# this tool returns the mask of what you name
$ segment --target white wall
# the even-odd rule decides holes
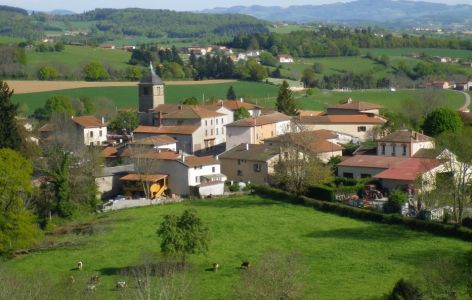
[[[242,143],[248,143],[248,144],[252,143],[253,139],[252,134],[252,127],[227,127],[226,130],[226,150],[229,150],[237,146]]]
[[[291,122],[289,119],[288,121],[284,121],[276,123],[276,134],[277,136],[282,135],[286,133],[291,131],[291,126],[290,128]]]
[[[84,144],[87,145],[101,145],[105,143],[107,139],[107,127],[91,128],[84,128],[78,127],[82,132],[84,140]]]
[[[193,186],[195,186],[201,184],[201,176],[208,175],[220,174],[221,172],[221,168],[220,164],[214,164],[216,165],[212,165],[192,167],[188,169],[188,185]],[[214,167],[214,172],[213,170]]]
[[[307,130],[315,130],[324,129],[333,131],[338,132],[352,136],[362,141],[373,138],[371,133],[372,129],[382,124],[303,124],[303,127]],[[358,131],[358,128],[362,126],[366,126],[366,131]]]

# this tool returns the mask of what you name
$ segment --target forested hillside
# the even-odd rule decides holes
[[[53,31],[58,33],[75,30],[88,32],[90,36],[105,36],[109,39],[121,36],[132,36],[153,38],[164,37],[174,38],[181,37],[201,37],[211,35],[221,36],[252,32],[267,32],[266,23],[253,17],[242,15],[198,14],[187,12],[178,12],[167,10],[141,9],[134,8],[126,9],[97,9],[80,14],[59,16],[42,13],[34,13],[30,15],[23,9],[5,6],[0,6],[0,35],[14,36],[33,39],[45,33]]]

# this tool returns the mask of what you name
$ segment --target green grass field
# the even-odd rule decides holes
[[[413,53],[418,54],[424,53],[431,56],[444,56],[460,58],[472,58],[472,51],[470,50],[449,49],[433,48],[393,48],[387,49],[371,48],[362,49],[363,54],[371,53],[377,56],[383,55],[394,56],[405,56]]]
[[[118,299],[120,294],[112,289],[117,280],[124,280],[118,273],[126,267],[135,265],[143,254],[159,252],[160,241],[155,232],[165,214],[180,214],[185,208],[194,208],[210,230],[211,242],[208,254],[191,256],[192,299],[229,299],[234,285],[238,281],[241,261],[248,260],[255,266],[260,256],[268,251],[275,250],[284,252],[295,251],[301,254],[306,262],[307,273],[304,277],[305,294],[303,299],[376,299],[391,290],[395,282],[401,278],[411,278],[429,261],[439,257],[463,257],[472,248],[470,243],[413,231],[401,226],[387,225],[359,221],[319,212],[309,208],[280,203],[254,196],[241,196],[227,199],[197,200],[177,204],[125,210],[92,217],[103,230],[89,236],[68,234],[53,239],[74,241],[79,246],[39,252],[15,258],[5,263],[6,270],[18,274],[25,278],[30,274],[44,272],[54,281],[62,282],[72,275],[78,278],[88,278],[98,273],[102,278],[93,299]],[[217,273],[205,271],[216,261],[220,263],[220,269]],[[84,270],[80,272],[74,269],[78,260],[84,262]]]
[[[27,51],[27,68],[30,73],[36,72],[42,66],[48,65],[49,66],[62,66],[72,69],[81,70],[84,65],[90,62],[99,62],[103,64],[108,65],[115,69],[124,69],[128,66],[127,63],[131,56],[130,52],[116,49],[112,50],[108,49],[96,48],[77,46],[72,46],[66,45],[64,51],[60,52],[37,52],[32,49]]]
[[[273,85],[253,82],[245,82],[241,81],[239,82],[218,84],[206,85],[172,85],[166,86],[166,103],[180,103],[185,99],[191,97],[197,97],[199,100],[220,99],[226,98],[227,89],[232,85],[238,97],[242,97],[247,100],[266,99],[275,99],[278,91],[278,87]],[[47,99],[55,95],[64,95],[72,97],[78,97],[85,96],[93,98],[96,97],[105,97],[109,98],[115,103],[118,108],[137,108],[137,99],[138,92],[137,87],[103,87],[99,88],[82,88],[47,92],[24,94],[18,94],[13,96],[13,101],[21,105],[23,111],[32,112],[37,108],[43,106]]]
[[[313,26],[307,25],[289,24],[290,25],[274,28],[276,27],[270,26],[268,27],[271,32],[273,32],[281,34],[285,34],[290,33],[296,31],[313,31],[315,27]]]

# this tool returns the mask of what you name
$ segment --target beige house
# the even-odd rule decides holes
[[[311,116],[300,116],[299,119],[304,130],[313,131],[323,129],[348,135],[352,137],[353,142],[362,141],[375,138],[374,137],[375,128],[383,125],[387,121],[382,118],[375,116],[370,116],[363,114],[354,114],[350,115],[333,115]]]
[[[447,81],[435,81],[430,83],[426,86],[437,89],[447,89],[455,87],[453,86],[455,85],[451,84]]]
[[[250,182],[260,184],[270,183],[270,177],[274,172],[274,167],[279,160],[279,147],[265,144],[241,144],[234,147],[218,156],[218,158],[221,163],[223,173],[228,176],[228,180],[244,182]]]
[[[345,103],[337,104],[328,106],[326,113],[328,115],[354,115],[365,114],[373,116],[378,116],[380,113],[380,109],[384,107],[376,104],[365,102],[353,101],[350,97]]]
[[[220,108],[223,107],[232,112],[233,116],[233,117],[228,123],[228,124],[234,122],[234,114],[237,110],[241,109],[245,109],[249,112],[252,117],[256,117],[261,115],[262,111],[262,107],[256,105],[251,103],[245,102],[244,101],[242,97],[240,100],[219,100],[217,103],[209,105],[205,105],[204,107],[209,109],[211,110],[215,110],[220,113]]]
[[[252,117],[236,121],[230,124],[226,125],[226,149],[228,150],[241,144],[261,144],[263,140],[269,138],[281,135],[292,131],[292,118],[279,112],[269,114],[256,117]]]
[[[281,63],[294,63],[294,60],[292,56],[285,54],[281,54],[277,56],[277,58],[280,64]]]
[[[269,146],[283,147],[284,144],[289,143],[299,144],[303,147],[308,147],[311,152],[316,154],[319,159],[324,162],[328,162],[331,157],[342,156],[342,147],[334,142],[339,138],[336,133],[326,130],[318,130],[316,131],[309,131],[305,132],[289,133],[279,136],[267,139],[264,140],[264,144],[271,145]]]
[[[136,128],[133,132],[134,139],[137,140],[154,137],[158,137],[163,135],[168,136],[176,140],[176,146],[177,150],[182,151],[188,153],[193,153],[200,150],[205,149],[205,141],[201,139],[197,131],[199,127],[195,125],[182,125],[178,126],[162,126],[158,127],[154,126],[140,126]]]
[[[409,130],[398,130],[382,138],[377,141],[377,155],[382,156],[392,156],[413,157],[419,150],[424,149],[434,149],[434,141],[432,138],[421,133]]]

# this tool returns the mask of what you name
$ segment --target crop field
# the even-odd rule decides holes
[[[201,101],[203,100],[207,101],[211,99],[225,99],[228,88],[232,85],[238,97],[242,97],[247,100],[257,101],[259,99],[270,99],[274,100],[278,91],[278,86],[261,83],[240,81],[238,82],[229,82],[214,84],[198,84],[198,82],[193,82],[187,85],[166,85],[166,103],[180,103],[185,99],[191,97],[195,97]],[[63,95],[73,97],[79,97],[84,96],[92,98],[102,97],[106,97],[112,100],[118,108],[136,108],[138,93],[137,86],[117,86],[113,87],[104,87],[82,88],[34,93],[16,94],[13,97],[13,101],[20,104],[22,110],[30,113],[39,107],[43,106],[47,99],[56,95]]]
[[[456,257],[462,259],[470,250],[470,243],[413,231],[401,226],[379,224],[354,220],[316,211],[310,208],[281,203],[256,196],[241,196],[223,199],[194,200],[183,203],[124,210],[100,215],[81,221],[91,223],[95,229],[91,235],[60,234],[44,237],[51,242],[70,242],[72,246],[38,252],[18,257],[4,263],[4,270],[26,277],[44,272],[50,280],[58,283],[66,281],[72,275],[76,280],[74,288],[84,294],[85,280],[94,275],[102,276],[96,292],[88,297],[99,299],[117,299],[121,294],[113,289],[118,280],[127,280],[131,293],[135,285],[119,272],[130,266],[135,266],[143,255],[159,252],[160,239],[155,233],[165,214],[180,214],[185,209],[193,207],[210,230],[210,241],[209,252],[205,255],[194,255],[189,257],[192,299],[230,299],[237,285],[241,272],[238,267],[246,259],[255,267],[262,254],[276,250],[285,253],[294,251],[302,256],[306,273],[303,277],[304,294],[303,299],[378,299],[385,293],[389,292],[399,278],[411,278],[429,262],[438,258]],[[207,271],[215,261],[219,262],[220,269],[217,273]],[[82,272],[75,269],[77,261],[82,261],[84,266]]]
[[[32,49],[27,51],[27,68],[30,73],[35,72],[42,66],[46,65],[59,67],[60,66],[73,69],[81,70],[84,65],[90,62],[100,62],[105,65],[109,65],[115,69],[124,69],[128,66],[127,63],[131,56],[130,52],[122,50],[116,49],[113,50],[109,49],[95,48],[79,46],[72,46],[66,45],[64,51],[60,52],[37,52]]]

